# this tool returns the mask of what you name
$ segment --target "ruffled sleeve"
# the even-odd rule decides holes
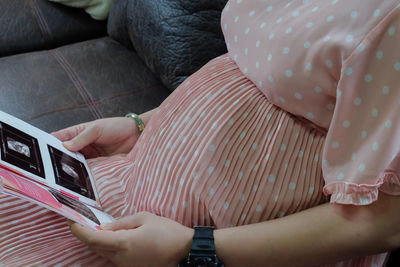
[[[396,8],[368,34],[347,59],[343,63],[336,94],[336,103],[333,118],[329,128],[324,149],[323,160],[323,173],[325,180],[324,194],[331,195],[331,202],[343,204],[368,205],[378,199],[379,190],[392,195],[400,195],[400,53],[400,22],[399,9]]]

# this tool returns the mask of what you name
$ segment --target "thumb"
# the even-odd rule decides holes
[[[72,139],[63,143],[64,146],[69,150],[73,152],[76,152],[93,143],[99,138],[101,134],[101,130],[97,127],[96,126],[92,126],[86,128],[80,133]]]
[[[142,212],[131,216],[123,217],[111,223],[109,223],[101,224],[100,227],[104,230],[110,230],[114,231],[121,230],[125,230],[137,228],[143,225],[151,216],[156,216],[146,212]]]

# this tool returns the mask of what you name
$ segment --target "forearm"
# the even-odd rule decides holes
[[[215,237],[217,255],[229,266],[306,266],[332,262],[360,255],[373,254],[393,249],[398,241],[400,197],[391,197],[381,193],[378,201],[371,205],[362,207],[327,204],[316,207],[285,217],[261,223],[238,227],[216,230]]]

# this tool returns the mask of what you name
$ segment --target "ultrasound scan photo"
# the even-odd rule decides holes
[[[56,184],[64,187],[72,191],[89,198],[95,200],[95,195],[91,183],[88,172],[84,164],[78,160],[49,145],[48,146],[54,171],[55,178]]]
[[[79,176],[77,172],[75,172],[75,170],[70,166],[63,162],[61,162],[62,168],[63,171],[72,177],[76,179],[79,179]]]
[[[13,139],[9,137],[7,137],[7,142],[8,148],[28,157],[30,157],[30,150],[28,146]]]
[[[9,164],[10,164],[45,179],[45,175],[42,158],[39,147],[38,140],[35,138],[5,123],[0,121],[0,145],[1,143],[0,151],[1,159]]]

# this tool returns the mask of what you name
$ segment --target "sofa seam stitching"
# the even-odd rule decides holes
[[[28,4],[31,8],[32,14],[34,18],[34,19],[38,25],[39,26],[40,32],[43,37],[43,38],[48,39],[49,37],[48,31],[47,33],[44,23],[43,25],[43,23],[42,19],[38,13],[36,5],[34,1],[35,0],[27,0]]]
[[[80,92],[81,96],[85,99],[89,105],[91,105],[96,116],[96,118],[101,118],[103,117],[101,113],[98,109],[96,105],[96,103],[89,92],[84,85],[79,76],[75,70],[67,60],[58,50],[54,50],[54,52],[58,55],[60,59],[65,65],[70,72],[71,73],[71,77],[75,80],[77,87],[76,87]]]
[[[77,105],[73,107],[67,107],[49,110],[45,112],[39,113],[29,118],[32,120],[33,119],[41,118],[39,117],[43,116],[56,112],[72,110],[78,108],[87,107],[87,106],[86,102],[85,104]],[[112,100],[130,95],[134,95],[137,93],[135,92],[126,92],[128,93],[124,93],[109,97],[104,98],[97,101],[96,102],[100,104],[102,104],[109,100]]]
[[[42,24],[40,22],[34,7],[31,1],[32,0],[27,0],[29,6],[30,6],[32,14],[40,30],[40,34],[45,38],[46,37],[45,34],[45,29],[44,29]]]
[[[36,10],[39,18],[42,22],[44,26],[45,30],[46,28],[46,34],[47,32],[49,39],[51,36],[51,31],[46,19],[45,20],[45,15],[44,17],[42,11],[37,3],[37,0],[32,0],[36,3],[35,7],[36,5]]]
[[[70,79],[70,80],[74,85],[76,89],[84,101],[87,107],[88,107],[95,119],[101,118],[102,117],[100,112],[99,112],[95,106],[93,99],[89,98],[91,97],[87,95],[87,90],[84,89],[82,83],[78,80],[76,78],[76,72],[75,72],[70,68],[72,68],[66,61],[60,53],[56,50],[49,50],[50,54],[52,54],[64,70]]]

